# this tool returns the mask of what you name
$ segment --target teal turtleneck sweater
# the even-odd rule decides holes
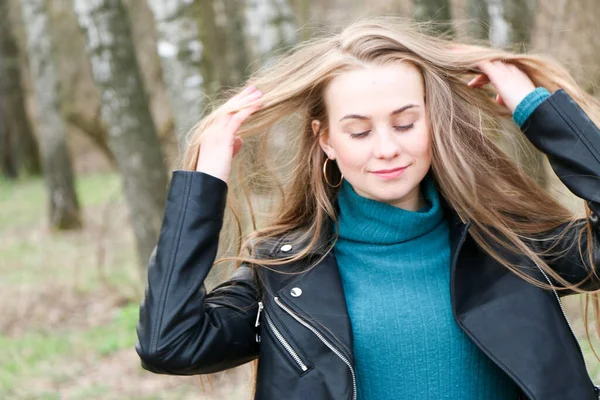
[[[415,212],[402,209],[358,195],[345,179],[338,196],[339,212],[339,238],[333,250],[338,262],[353,332],[355,364],[359,400],[423,399],[474,400],[514,400],[517,394],[513,382],[468,339],[454,321],[451,308],[450,289],[450,255],[449,232],[436,188],[429,176],[421,182],[421,190],[428,202],[424,208]]]

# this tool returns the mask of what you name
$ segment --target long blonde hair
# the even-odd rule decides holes
[[[500,59],[518,66],[530,77],[534,84],[552,91],[562,88],[576,101],[596,124],[600,124],[600,108],[598,102],[580,88],[566,69],[552,59],[538,55],[522,54],[481,46],[468,46],[456,51],[456,42],[424,34],[421,25],[394,18],[376,18],[356,22],[336,34],[310,40],[299,45],[272,65],[257,72],[248,82],[263,92],[263,108],[250,117],[239,132],[247,144],[235,160],[229,185],[228,206],[220,243],[222,257],[217,263],[226,261],[276,269],[278,265],[294,262],[313,254],[325,254],[332,249],[336,239],[329,234],[330,223],[336,221],[335,201],[336,191],[324,182],[322,170],[325,156],[311,127],[311,120],[327,121],[323,92],[329,82],[337,75],[365,64],[383,64],[399,61],[411,62],[422,72],[432,137],[432,171],[441,194],[463,219],[471,221],[470,234],[479,245],[511,271],[532,284],[549,289],[547,281],[539,281],[525,273],[522,266],[514,265],[495,250],[500,246],[535,261],[558,285],[558,289],[584,293],[581,288],[566,281],[545,262],[547,255],[527,245],[525,241],[543,232],[549,232],[565,224],[569,228],[575,226],[578,217],[555,199],[502,150],[495,140],[506,135],[510,112],[493,101],[489,92],[468,87],[466,81],[478,72],[477,63],[484,60]],[[270,257],[254,249],[258,243],[272,240],[291,232],[298,232],[297,239],[309,243],[298,252],[283,258]],[[219,113],[235,111],[221,106],[203,119],[191,133],[181,168],[194,169],[204,129]],[[588,260],[590,277],[598,278],[591,259],[593,243],[590,222],[580,232],[580,240],[587,238],[587,248],[581,249],[582,260]],[[270,212],[258,223],[253,202],[257,199],[271,198]],[[600,332],[598,292],[586,296],[592,301],[596,320],[595,328]],[[559,241],[562,233],[545,238],[553,243]],[[332,171],[330,181],[337,182],[339,171]],[[322,134],[328,131],[325,123]]]

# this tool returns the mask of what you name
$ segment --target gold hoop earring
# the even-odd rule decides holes
[[[343,174],[341,174],[341,177],[339,183],[336,185],[332,185],[329,181],[327,177],[327,173],[326,170],[327,164],[330,159],[327,157],[323,165],[323,173],[324,179],[328,185],[334,188],[338,187],[342,184],[343,178]]]

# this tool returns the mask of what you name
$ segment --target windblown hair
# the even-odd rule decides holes
[[[555,283],[556,289],[584,293],[583,289],[566,281],[548,265],[550,252],[544,252],[526,244],[539,239],[539,233],[554,232],[562,226],[567,228],[543,239],[554,243],[559,241],[568,228],[579,227],[580,238],[571,245],[588,242],[580,251],[591,279],[599,279],[592,263],[592,226],[553,197],[531,177],[497,143],[509,132],[510,112],[493,101],[494,88],[474,89],[465,83],[481,70],[476,67],[480,61],[499,59],[517,66],[529,76],[535,85],[553,91],[562,88],[575,100],[595,123],[600,125],[600,104],[581,89],[566,69],[553,59],[539,55],[523,54],[483,46],[459,45],[456,41],[424,34],[421,26],[404,20],[376,18],[359,21],[347,27],[340,33],[307,41],[282,56],[274,64],[257,72],[247,83],[254,85],[263,93],[262,108],[248,119],[239,132],[246,144],[235,160],[230,179],[226,215],[220,243],[221,262],[247,263],[257,268],[272,268],[300,260],[312,254],[325,254],[332,249],[336,239],[329,230],[336,221],[335,198],[338,190],[327,185],[322,177],[325,156],[311,127],[311,120],[316,119],[322,122],[320,134],[327,134],[327,112],[324,102],[324,91],[330,81],[342,73],[369,65],[381,65],[398,62],[409,62],[421,71],[425,88],[426,108],[432,135],[432,172],[440,193],[464,221],[471,220],[470,234],[479,245],[506,267],[525,280],[543,288],[551,289],[547,281],[539,281],[525,272],[523,266],[513,265],[496,251],[499,245],[536,262]],[[299,232],[297,239],[310,243],[293,255],[277,259],[252,250],[257,244],[270,241],[290,232]],[[203,119],[190,133],[181,168],[194,170],[204,129],[218,114],[237,111],[221,106]],[[600,333],[598,292],[587,294],[587,301],[592,300],[596,322],[595,327]],[[267,200],[270,212],[257,219],[256,204]],[[329,181],[337,182],[340,177],[338,168],[330,164]],[[585,204],[587,216],[591,212]]]

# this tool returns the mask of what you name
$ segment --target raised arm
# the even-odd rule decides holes
[[[497,102],[505,105],[513,114],[513,118],[531,143],[548,156],[551,166],[558,177],[573,194],[586,201],[592,212],[588,222],[584,217],[571,226],[560,226],[553,232],[546,232],[543,236],[551,237],[564,233],[557,244],[547,241],[536,241],[533,245],[540,252],[552,247],[553,252],[563,254],[560,258],[551,260],[550,266],[571,284],[578,284],[589,276],[591,272],[596,272],[581,288],[588,290],[600,289],[600,279],[597,275],[600,268],[600,226],[599,222],[600,208],[600,130],[581,108],[564,90],[560,89],[552,94],[542,88],[536,88],[526,74],[515,66],[498,61],[480,63],[480,67],[483,73],[468,84],[476,88],[490,81],[498,91]],[[581,257],[580,250],[588,248],[588,236],[585,231],[589,222],[592,228],[591,246],[594,250],[592,263]]]
[[[146,294],[140,309],[140,318],[137,327],[138,341],[136,348],[145,369],[158,373],[186,375],[210,373],[234,367],[257,357],[259,348],[255,340],[254,321],[257,311],[257,291],[251,269],[246,266],[239,267],[232,278],[207,294],[203,283],[216,257],[227,190],[226,182],[205,173],[193,171],[174,171],[172,179],[159,240],[149,262]]]
[[[145,369],[158,373],[187,375],[211,373],[240,365],[258,356],[259,346],[255,339],[255,319],[258,309],[256,281],[250,268],[242,264],[231,279],[206,294],[204,281],[215,260],[226,202],[227,184],[233,158],[240,149],[242,141],[237,132],[242,123],[261,106],[261,93],[253,87],[249,87],[229,100],[202,133],[195,171],[178,170],[173,173],[158,244],[149,261],[146,295],[140,309],[140,319],[137,327],[138,341],[136,348]]]
[[[584,231],[579,242],[580,232],[586,229],[587,223],[586,219],[581,219],[568,230],[555,250],[559,252],[567,248],[565,255],[552,263],[552,267],[571,283],[579,283],[588,276],[592,269],[598,273],[600,266],[600,225],[598,217],[600,213],[600,130],[569,95],[564,90],[559,90],[541,102],[523,123],[521,127],[525,135],[536,147],[547,155],[554,171],[558,177],[573,194],[586,201],[592,212],[589,221],[592,227],[592,246],[594,250],[592,266],[588,261],[581,258],[579,248],[587,249],[588,236]],[[593,277],[582,288],[588,290],[600,289],[600,279]],[[555,233],[559,233],[566,227],[559,227]],[[548,242],[546,246],[553,245]]]

